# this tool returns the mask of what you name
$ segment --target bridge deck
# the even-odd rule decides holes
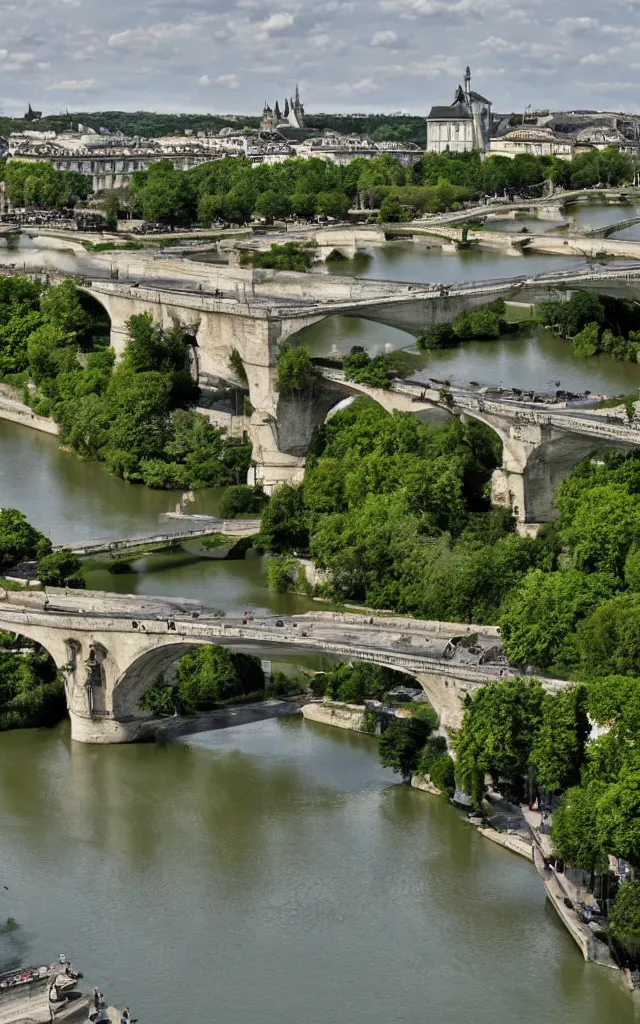
[[[146,550],[164,548],[184,541],[201,539],[216,535],[239,539],[256,535],[260,530],[260,518],[240,520],[211,520],[209,524],[198,529],[193,529],[163,533],[143,535],[120,539],[100,539],[55,545],[53,551],[70,551],[79,556],[107,553],[114,555],[129,550],[141,549]]]

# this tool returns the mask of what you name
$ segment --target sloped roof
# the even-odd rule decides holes
[[[471,91],[470,96],[471,100],[484,103],[491,105],[491,101],[485,97],[475,91]]]
[[[472,120],[472,115],[466,104],[460,103],[455,103],[450,106],[436,106],[432,107],[427,120]]]

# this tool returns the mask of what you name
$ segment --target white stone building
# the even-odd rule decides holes
[[[459,86],[453,104],[449,106],[436,106],[432,108],[427,119],[426,151],[438,153],[450,152],[455,153],[477,150],[483,153],[488,152],[491,133],[491,101],[471,89],[471,72],[468,66],[465,71],[464,86]]]
[[[557,134],[550,128],[545,127],[523,126],[514,129],[500,136],[490,138],[489,155],[498,155],[513,158],[520,154],[527,154],[535,156],[554,156],[569,161],[573,158],[575,145],[573,138]]]

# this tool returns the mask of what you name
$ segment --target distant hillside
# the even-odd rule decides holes
[[[69,121],[76,127],[79,122],[96,130],[100,127],[146,138],[183,134],[185,130],[218,132],[223,127],[240,128],[244,127],[257,128],[261,118],[241,115],[232,119],[214,114],[169,114],[144,112],[98,111],[94,112],[72,112],[68,115],[48,115],[38,122],[29,122],[23,119],[0,117],[0,136],[28,129],[60,131],[68,127]],[[291,137],[304,138],[327,129],[349,134],[369,135],[378,141],[408,141],[423,145],[425,132],[424,118],[411,116],[368,115],[364,117],[348,115],[319,114],[306,116],[306,130],[285,132]]]

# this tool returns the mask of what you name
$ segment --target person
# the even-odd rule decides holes
[[[95,1010],[98,1010],[100,1006],[100,992],[98,987],[94,985],[93,990],[93,1002]]]
[[[132,1024],[130,1016],[130,1010],[126,1006],[122,1012],[121,1020],[121,1024]]]

